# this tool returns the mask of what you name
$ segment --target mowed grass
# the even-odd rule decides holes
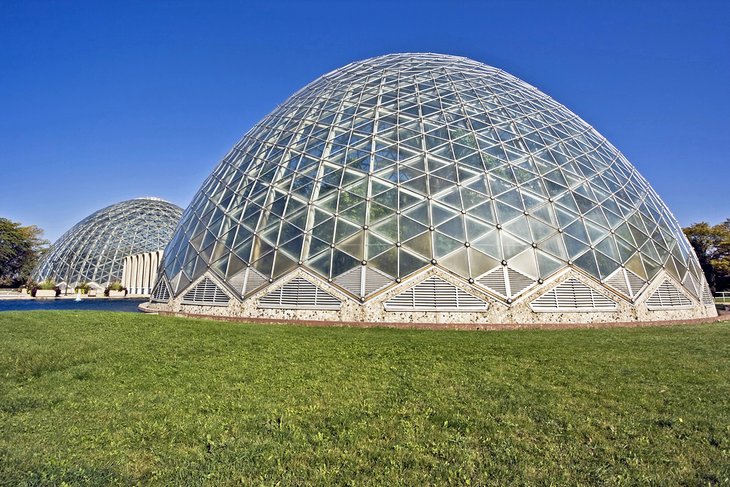
[[[76,312],[0,313],[0,484],[131,484],[358,485],[613,484],[702,485],[730,483],[730,323],[670,327],[542,331],[474,332],[249,325],[120,313]]]

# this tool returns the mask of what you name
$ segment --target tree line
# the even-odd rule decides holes
[[[683,229],[685,234],[696,253],[711,290],[717,292],[730,290],[730,218],[724,222],[713,226],[705,222],[697,223]]]
[[[43,230],[34,225],[26,226],[8,219],[0,217],[0,287],[18,287],[26,284],[30,281],[32,271],[43,254],[49,247],[49,242],[43,238]]]
[[[32,271],[41,257],[49,248],[49,242],[43,238],[43,230],[34,225],[24,226],[19,223],[0,217],[0,287],[18,287],[30,281]],[[713,226],[705,222],[697,223],[683,229],[698,258],[712,291],[716,292],[730,290],[730,218],[724,222]]]

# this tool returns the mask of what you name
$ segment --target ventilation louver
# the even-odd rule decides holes
[[[393,278],[377,270],[369,268],[366,268],[365,272],[364,295],[368,296],[388,286],[393,282]]]
[[[574,278],[570,278],[552,289],[535,300],[530,305],[533,310],[539,312],[566,312],[579,311],[584,312],[611,311],[616,309],[617,303],[596,291],[585,284]]]
[[[649,310],[673,309],[692,308],[692,301],[681,291],[673,284],[665,279],[649,298],[646,303]]]
[[[477,282],[491,291],[505,298],[511,299],[517,296],[535,284],[534,280],[508,267],[499,267],[494,269],[478,279]]]
[[[507,268],[508,281],[510,288],[510,297],[514,297],[518,295],[530,287],[535,283],[532,279],[524,275],[509,268]]]
[[[160,279],[157,286],[153,292],[151,297],[151,301],[156,302],[168,302],[170,298],[169,288],[165,279]]]
[[[227,283],[237,294],[243,295],[245,286],[248,269],[244,268],[234,275],[228,278]]]
[[[618,268],[611,276],[605,280],[605,284],[624,295],[631,298],[635,298],[643,288],[646,282],[634,273],[623,268]]]
[[[488,309],[488,303],[447,282],[440,278],[432,276],[389,300],[383,305],[387,311],[482,311]]]
[[[630,288],[623,269],[619,267],[614,274],[605,280],[605,284],[611,287],[615,290],[621,292],[624,296],[631,297],[632,295],[631,288]]]
[[[393,278],[380,271],[366,267],[361,266],[348,271],[334,279],[334,283],[359,297],[366,297],[388,286],[393,282]]]
[[[644,287],[646,284],[646,282],[634,273],[628,270],[625,270],[628,282],[630,286],[633,296],[636,297]]]
[[[246,283],[243,294],[247,296],[256,290],[260,288],[269,282],[267,278],[259,272],[254,269],[255,268],[249,267],[247,273]]]
[[[358,266],[348,271],[334,279],[334,283],[350,292],[356,296],[361,297],[362,277],[362,266]]]
[[[229,303],[229,297],[210,279],[206,277],[183,296],[182,304],[203,305],[224,306]]]
[[[506,280],[504,277],[504,272],[502,268],[497,268],[483,276],[477,280],[478,283],[486,287],[490,290],[499,295],[506,298],[508,293],[507,289]]]
[[[276,290],[271,292],[259,299],[259,308],[309,309],[323,309],[336,310],[340,308],[341,304],[340,300],[306,280],[302,278],[297,277]]]
[[[703,288],[702,297],[702,301],[704,305],[709,306],[713,306],[715,305],[715,301],[713,296],[708,285],[706,283]]]

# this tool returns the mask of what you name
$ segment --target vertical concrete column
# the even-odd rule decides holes
[[[160,251],[156,251],[152,253],[152,257],[150,275],[150,293],[151,293],[156,281],[157,277],[157,273],[159,265],[160,259]]]
[[[126,286],[127,274],[128,269],[128,265],[130,257],[128,256],[124,258],[123,263],[122,276],[121,281],[123,286]]]
[[[142,285],[143,273],[143,266],[141,256],[138,254],[136,257],[137,263],[136,284],[136,288],[135,292],[136,294],[140,294],[141,289]]]
[[[150,263],[149,261],[150,257],[150,253],[145,253],[141,255],[142,263],[142,283],[140,291],[140,294],[148,294],[149,282],[149,275]]]
[[[127,287],[130,293],[134,293],[134,286],[136,285],[135,278],[137,274],[137,257],[138,256],[134,255],[129,258],[129,279],[128,277],[129,284]]]
[[[128,289],[130,294],[151,294],[157,279],[159,267],[160,267],[164,253],[162,250],[137,254],[125,257],[122,273],[122,284]]]

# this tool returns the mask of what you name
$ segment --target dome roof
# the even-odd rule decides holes
[[[182,208],[159,198],[148,197],[123,201],[99,210],[80,221],[57,240],[41,261],[34,273],[34,278],[39,281],[49,279],[70,284],[82,282],[92,282],[102,285],[121,280],[124,257],[131,255],[165,249],[182,214]]]
[[[567,267],[631,300],[662,270],[697,298],[706,284],[696,259],[677,222],[651,187],[621,153],[582,119],[538,89],[500,70],[466,58],[435,54],[392,54],[353,63],[324,75],[297,92],[248,132],[211,174],[190,204],[165,254],[164,273],[176,297],[204,274],[212,273],[240,300],[301,268],[361,303],[433,266],[507,304],[516,299],[528,283],[540,283]]]

